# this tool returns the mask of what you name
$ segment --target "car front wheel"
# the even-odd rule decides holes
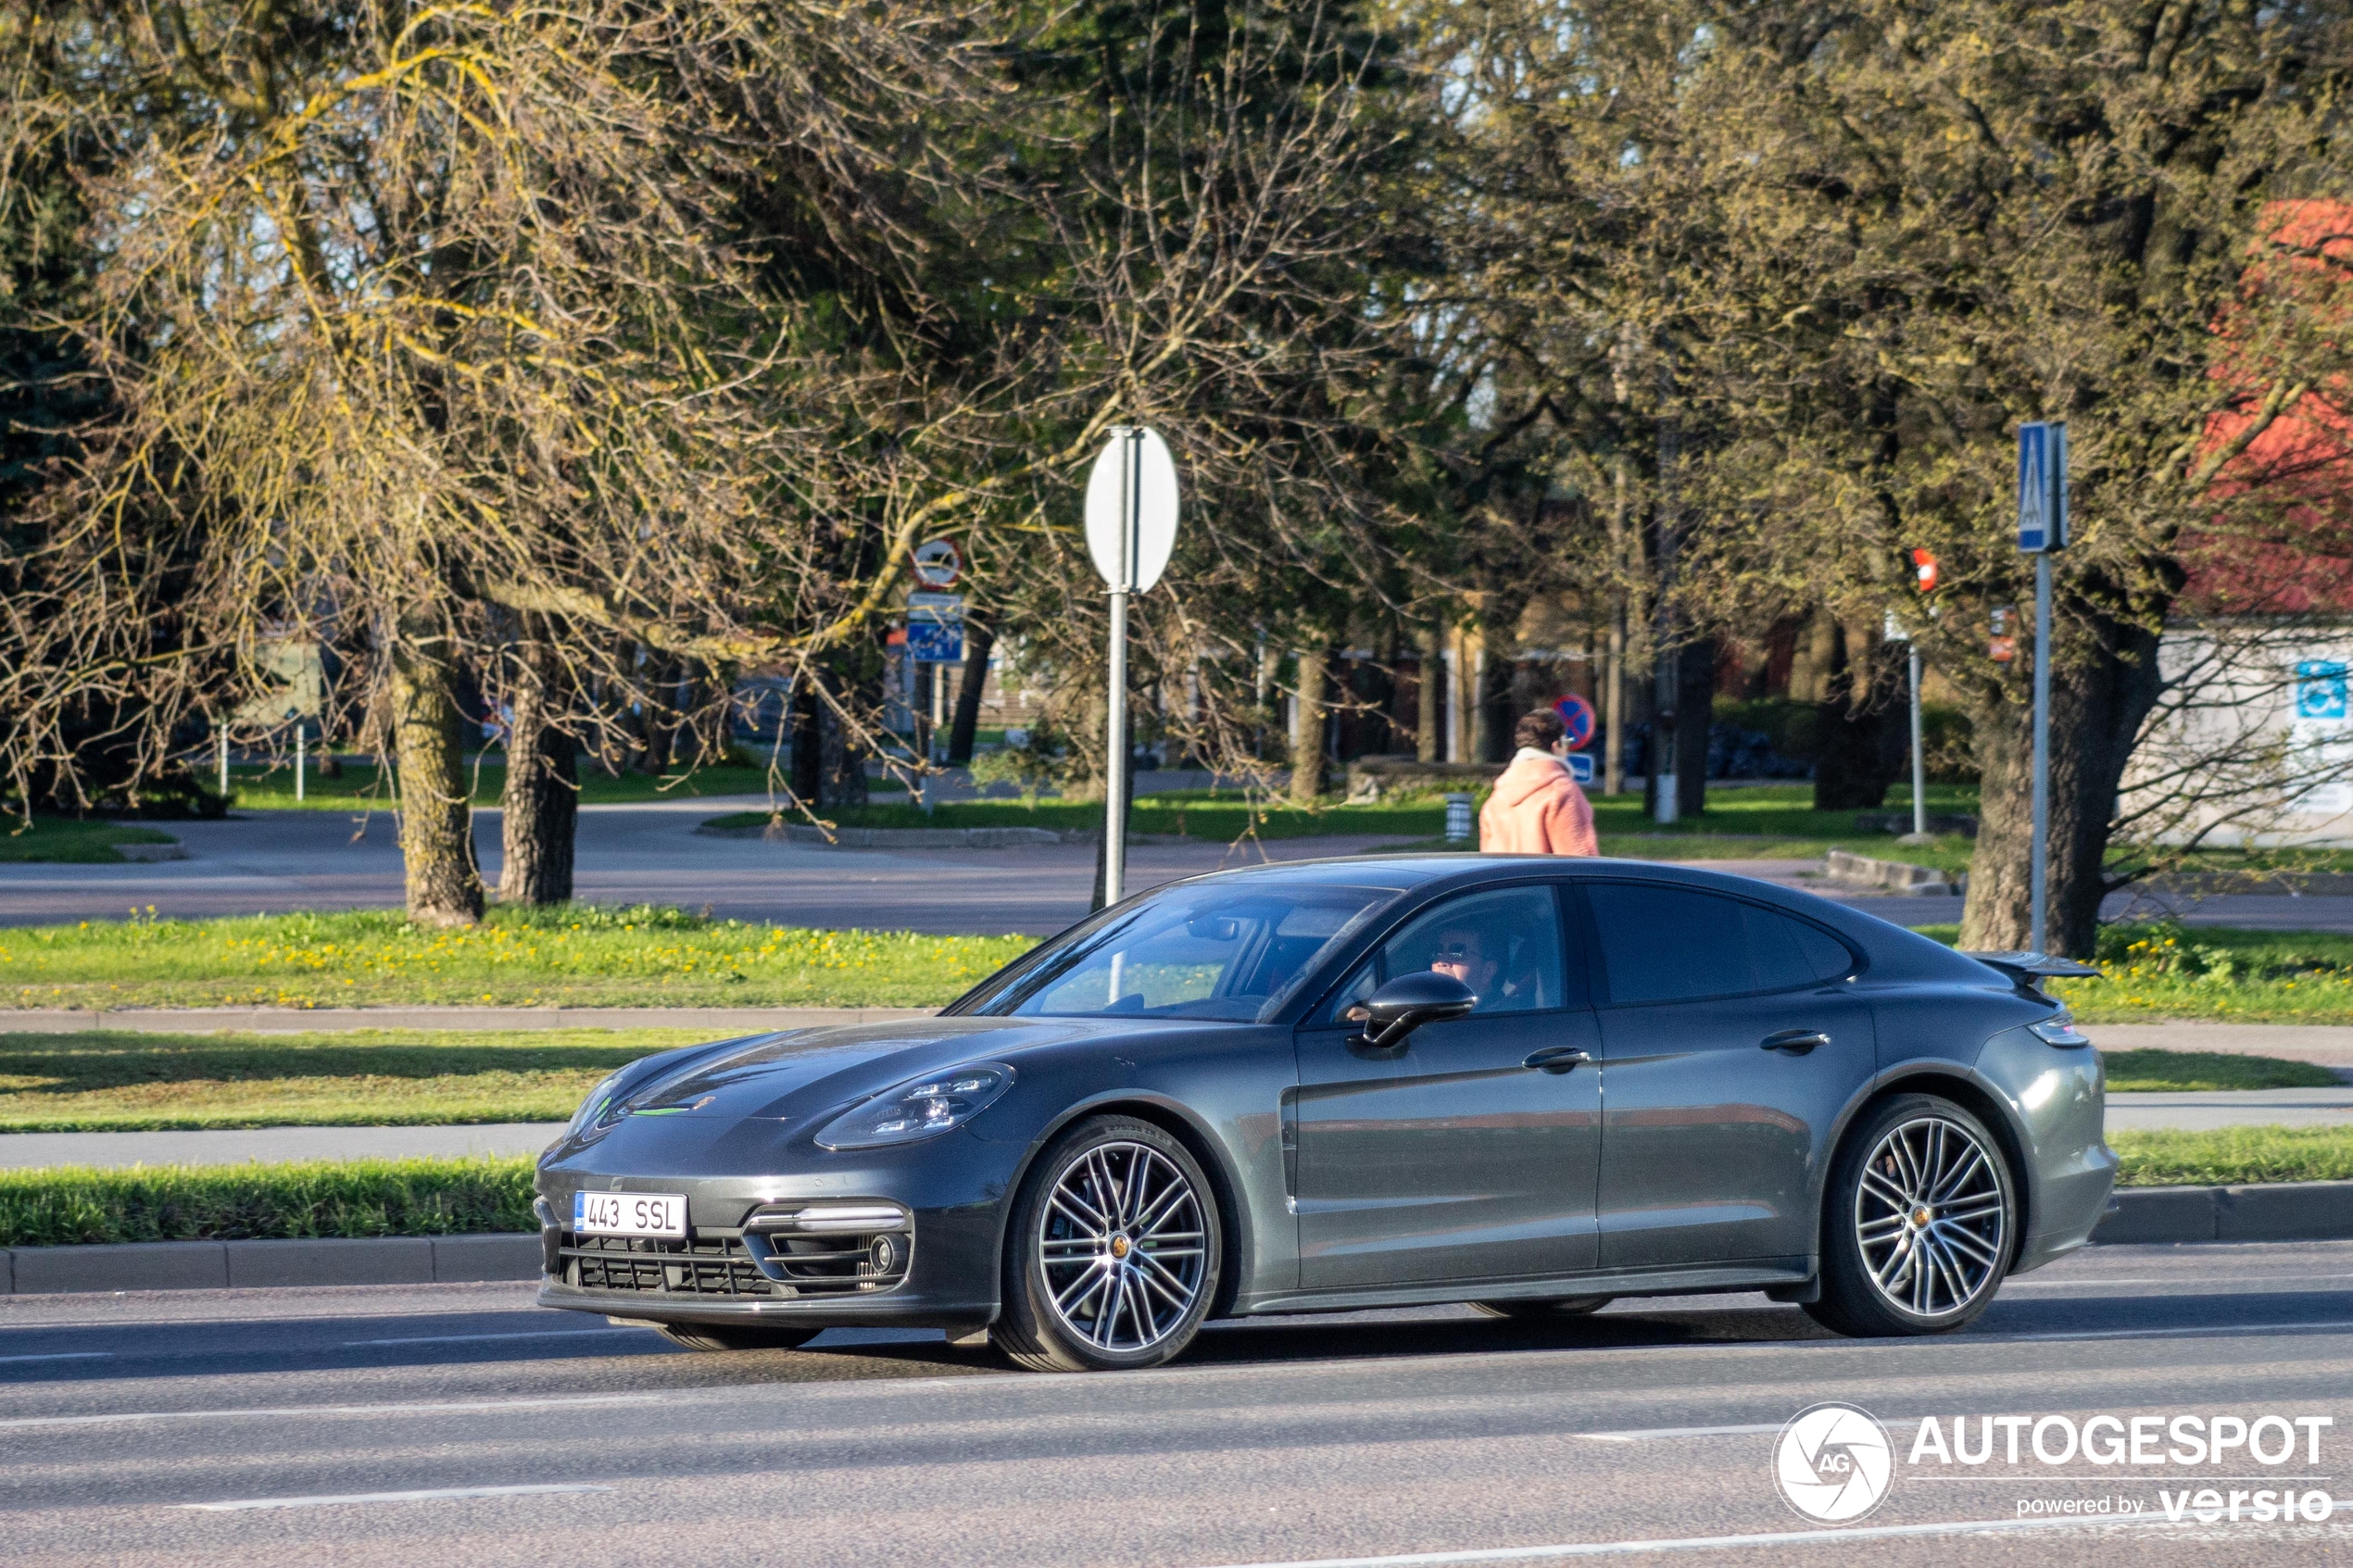
[[[1935,1096],[1909,1095],[1891,1099],[1853,1131],[1834,1164],[1823,1223],[1820,1298],[1805,1310],[1825,1327],[1853,1336],[1913,1336],[1949,1332],[1975,1319],[1997,1292],[2014,1250],[2015,1200],[2011,1173],[1995,1139],[1982,1123],[1958,1105]]]
[[[1042,1371],[1122,1370],[1156,1366],[1178,1355],[1194,1338],[1217,1290],[1222,1251],[1220,1215],[1204,1172],[1181,1144],[1157,1126],[1123,1116],[1083,1120],[1057,1139],[1037,1161],[1023,1186],[1007,1236],[1005,1308],[991,1332],[991,1342],[1022,1366]]]

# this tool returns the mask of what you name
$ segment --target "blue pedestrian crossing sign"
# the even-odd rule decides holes
[[[2022,552],[2036,553],[2064,549],[2068,543],[2069,521],[2067,426],[2062,422],[2030,422],[2020,426],[2018,443],[2018,546]]]
[[[1595,778],[1594,759],[1591,753],[1573,752],[1564,759],[1569,770],[1573,781],[1581,786],[1592,784]]]

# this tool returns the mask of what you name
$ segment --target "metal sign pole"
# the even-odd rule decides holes
[[[2051,568],[2048,551],[2036,554],[2036,588],[2033,693],[2030,947],[2038,953],[2046,951],[2046,925],[2049,797],[2049,718],[2051,655]]]
[[[2036,952],[2047,951],[2050,709],[2051,675],[2053,663],[2051,552],[2066,547],[2070,538],[2067,425],[2055,421],[2021,424],[2019,433],[2019,547],[2035,556],[2035,605],[2032,779],[2032,831],[2030,853],[2030,947]]]
[[[1138,551],[1136,532],[1140,505],[1139,432],[1119,432],[1121,453],[1121,508],[1116,571],[1110,595],[1111,624],[1107,730],[1103,902],[1107,909],[1123,897],[1126,780],[1127,629],[1128,605]]]
[[[1912,770],[1913,834],[1924,838],[1927,834],[1922,707],[1921,702],[1922,662],[1917,641],[1909,643],[1908,665],[1910,707],[1909,714]]]
[[[298,718],[296,725],[296,755],[295,768],[295,797],[298,804],[305,800],[305,784],[307,744],[307,734],[302,721]]]

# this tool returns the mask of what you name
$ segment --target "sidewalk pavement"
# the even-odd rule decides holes
[[[0,1170],[65,1165],[120,1168],[140,1165],[195,1164],[208,1165],[379,1158],[538,1155],[562,1130],[563,1123],[414,1126],[315,1126],[130,1132],[0,1133]]]

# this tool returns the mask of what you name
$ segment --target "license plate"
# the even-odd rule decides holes
[[[573,1231],[582,1234],[684,1237],[687,1232],[685,1195],[575,1192]]]

